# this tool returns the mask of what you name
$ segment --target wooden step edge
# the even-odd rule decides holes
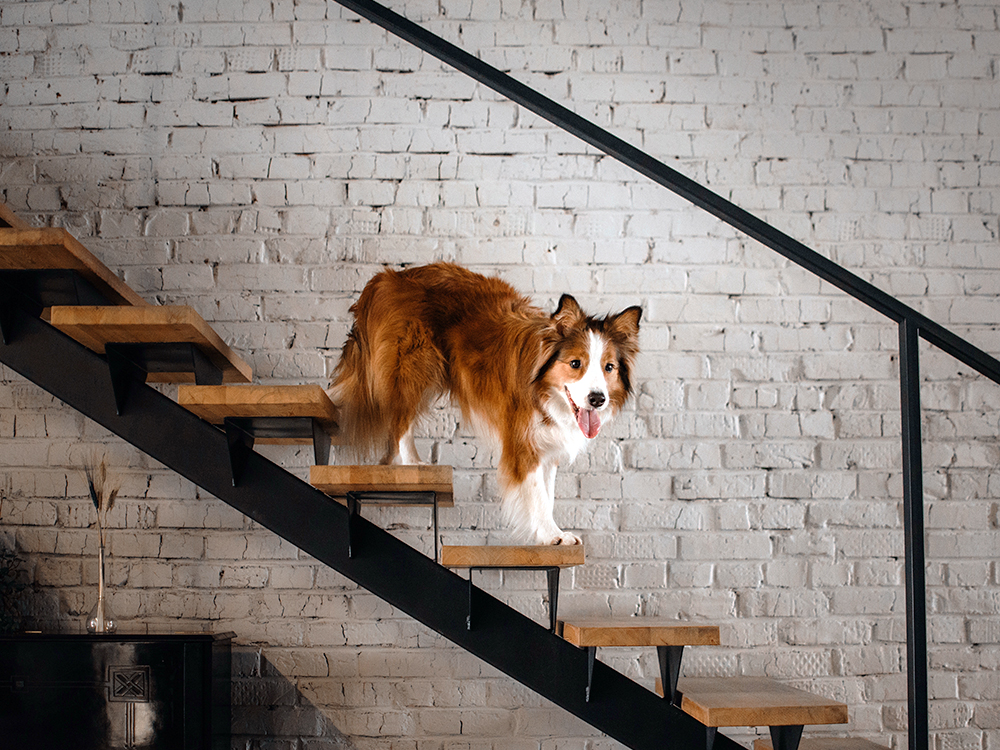
[[[561,634],[564,639],[579,647],[635,647],[720,645],[720,631],[717,625],[683,622],[661,618],[631,617],[605,620],[595,619],[577,619],[561,621]]]
[[[585,564],[584,545],[557,545],[501,546],[488,545],[478,546],[452,546],[446,545],[441,547],[441,564],[448,568],[564,568],[577,566]]]
[[[859,738],[836,738],[832,737],[818,738],[809,738],[803,737],[800,742],[797,750],[889,750],[889,748],[868,740]],[[774,750],[770,739],[760,738],[755,740],[752,750]]]
[[[84,345],[99,353],[104,353],[104,344],[109,343],[192,343],[198,346],[213,363],[222,370],[224,382],[249,383],[252,378],[252,368],[230,348],[214,330],[193,308],[186,306],[156,306],[134,307],[99,306],[57,306],[50,309],[50,323]],[[151,373],[148,381],[153,382],[190,382],[192,376],[175,373]]]
[[[706,726],[715,727],[786,726],[793,725],[845,724],[849,719],[846,705],[768,678],[748,677],[682,678],[677,687],[682,696],[680,708]],[[662,686],[657,678],[656,691],[662,696]]]
[[[113,304],[144,307],[150,305],[125,283],[64,228],[32,228],[28,226],[0,229],[0,268],[7,270],[73,270],[78,272]]]
[[[30,225],[19,217],[4,203],[0,203],[0,228],[5,227],[16,229],[31,229]]]
[[[179,385],[177,395],[178,403],[210,423],[221,425],[226,417],[267,418],[302,417],[315,418],[329,435],[336,435],[338,414],[337,409],[323,388],[314,384],[299,385],[226,385],[216,386],[194,385]]]
[[[334,498],[345,498],[348,492],[425,492],[432,491],[436,493],[438,507],[450,507],[454,506],[453,467],[448,465],[315,465],[310,468],[310,484]],[[392,505],[418,505],[422,503],[384,501],[371,504]]]

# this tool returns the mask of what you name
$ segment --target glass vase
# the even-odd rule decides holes
[[[87,620],[87,632],[94,634],[113,634],[117,629],[118,623],[108,604],[105,583],[105,548],[102,543],[99,547],[98,588],[98,599]]]

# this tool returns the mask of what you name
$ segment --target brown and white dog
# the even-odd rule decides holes
[[[449,394],[466,419],[500,441],[499,478],[504,518],[518,536],[535,544],[579,544],[580,538],[557,527],[553,517],[555,473],[559,462],[574,460],[606,421],[620,410],[632,391],[631,370],[637,354],[641,307],[635,306],[605,318],[587,317],[573,297],[563,294],[556,311],[549,316],[503,280],[482,276],[454,264],[440,263],[399,271],[385,270],[370,280],[351,309],[355,319],[330,385],[330,395],[339,408],[344,441],[365,455],[381,457],[381,463],[420,464],[414,441],[414,425],[440,395]]]

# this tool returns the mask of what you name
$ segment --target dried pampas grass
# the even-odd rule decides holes
[[[84,464],[83,469],[92,501],[97,512],[97,521],[100,540],[100,544],[104,546],[104,527],[106,523],[108,513],[113,507],[121,485],[121,478],[108,469],[106,457],[102,454],[99,458],[95,452]]]

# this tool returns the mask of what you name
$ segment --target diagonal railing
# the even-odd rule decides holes
[[[918,341],[922,338],[1000,385],[1000,361],[909,306],[774,227],[628,143],[508,75],[373,0],[333,0],[423,50],[682,197],[899,324],[905,559],[905,582],[907,613],[908,738],[909,750],[927,750],[929,741],[927,641],[920,386]]]

